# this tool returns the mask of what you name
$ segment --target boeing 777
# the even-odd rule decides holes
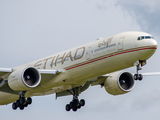
[[[157,48],[157,43],[155,39],[150,34],[143,32],[135,32],[125,32],[121,33],[105,38],[101,38],[95,41],[88,44],[84,45],[62,52],[52,55],[24,65],[13,68],[0,68],[0,105],[3,105],[12,103],[12,107],[15,111],[19,107],[21,111],[26,107],[32,103],[31,96],[41,96],[51,94],[56,94],[56,98],[59,97],[69,95],[73,95],[73,100],[68,104],[65,107],[67,111],[71,110],[76,111],[86,104],[84,99],[79,100],[78,96],[90,86],[99,85],[105,88],[108,93],[112,95],[118,95],[127,93],[133,90],[136,80],[142,80],[143,76],[139,72],[142,66],[146,65],[146,61],[154,54]],[[119,71],[134,66],[136,67],[136,74],[133,75],[132,73],[123,71]]]

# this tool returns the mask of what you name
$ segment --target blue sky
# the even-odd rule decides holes
[[[160,23],[159,19],[160,11],[160,4],[159,0],[137,0],[133,1],[123,0],[120,1],[116,0],[83,0],[79,1],[71,0],[23,0],[25,1],[17,0],[0,0],[0,42],[1,40],[0,54],[1,58],[0,67],[7,67],[12,68],[58,52],[59,52],[87,43],[94,41],[99,37],[103,38],[120,32],[129,31],[143,31],[152,34],[159,44],[160,36]],[[6,106],[0,106],[1,119],[20,119],[27,120],[31,118],[40,120],[49,119],[57,119],[55,120],[68,119],[86,120],[90,119],[94,120],[101,119],[106,119],[115,120],[119,119],[128,120],[143,119],[147,120],[160,118],[159,110],[160,108],[160,86],[159,76],[145,76],[142,82],[137,82],[134,90],[127,94],[118,96],[109,95],[105,90],[99,86],[91,87],[80,95],[79,98],[84,98],[86,101],[86,106],[76,112],[65,112],[65,105],[71,101],[72,96],[62,97],[55,101],[55,95],[44,96],[40,97],[33,97],[33,104],[22,111],[19,110],[13,111],[10,104]],[[155,54],[149,59],[141,72],[154,72],[159,71],[159,60],[160,62],[159,54],[160,52],[158,48]],[[136,69],[134,67],[126,70],[134,73]]]

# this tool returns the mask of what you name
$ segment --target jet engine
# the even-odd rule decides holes
[[[128,72],[119,71],[117,72],[111,73],[107,79],[105,80],[104,85],[105,89],[109,94],[116,95],[124,94],[131,91],[131,89],[132,91],[135,85],[135,81],[132,74]]]
[[[39,72],[36,68],[32,67],[21,67],[23,68],[18,68],[9,75],[8,80],[8,84],[11,89],[15,91],[25,91],[38,86],[41,80],[41,76]]]

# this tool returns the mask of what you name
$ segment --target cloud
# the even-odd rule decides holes
[[[138,98],[134,100],[131,106],[131,107],[133,110],[137,110],[140,111],[146,109],[144,110],[152,109],[150,108],[155,109],[153,108],[157,107],[157,104],[159,107],[158,103],[159,105],[160,98],[160,94],[159,90],[155,90],[153,91],[152,91],[148,93],[143,94],[138,97],[136,97]]]
[[[128,8],[132,8],[131,9],[136,7],[140,7],[141,9],[145,9],[145,11],[152,13],[156,11],[160,11],[160,6],[159,8],[160,4],[160,1],[158,0],[151,0],[153,1],[147,0],[136,0],[132,1],[123,0],[119,1],[116,1],[117,4],[127,7],[128,5]]]
[[[159,33],[160,31],[160,25],[159,16],[158,16],[160,13],[160,1],[158,0],[151,0],[153,1],[147,0],[139,0],[131,1],[123,0],[119,1],[117,0],[116,3],[117,6],[121,6],[124,10],[124,11],[128,11],[128,12],[136,17],[137,22],[141,27],[144,30],[150,32],[154,32],[152,31]]]
[[[96,9],[96,11],[99,11],[99,15],[100,13],[102,18],[103,16],[103,19],[107,19],[104,21],[109,22],[105,24],[109,24],[113,26],[109,28],[111,29],[113,28],[115,32],[119,27],[120,27],[125,30],[122,31],[141,31],[141,29],[139,25],[138,23],[137,25],[137,20],[135,14],[133,13],[131,13],[123,9],[122,6],[118,5],[117,6],[117,1],[115,0],[87,0],[87,2],[93,5]],[[95,15],[96,17],[96,14]]]

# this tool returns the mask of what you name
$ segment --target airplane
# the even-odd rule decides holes
[[[139,74],[139,70],[142,70],[142,66],[146,65],[146,61],[154,54],[157,48],[157,43],[155,39],[149,34],[144,32],[134,31],[129,31],[117,34],[112,36],[104,38],[100,38],[90,43],[46,57],[14,68],[0,68],[0,105],[4,105],[12,103],[13,110],[19,109],[22,110],[26,107],[32,103],[32,96],[42,96],[52,94],[56,94],[56,98],[72,94],[73,98],[71,102],[65,106],[66,112],[71,110],[76,111],[85,105],[85,100],[83,99],[79,100],[78,98],[81,93],[86,90],[91,86],[99,85],[102,87],[104,87],[107,92],[112,95],[119,95],[127,93],[134,89],[136,80],[142,80],[143,76],[142,74]],[[134,74],[121,70],[135,66],[136,68],[136,74]]]

